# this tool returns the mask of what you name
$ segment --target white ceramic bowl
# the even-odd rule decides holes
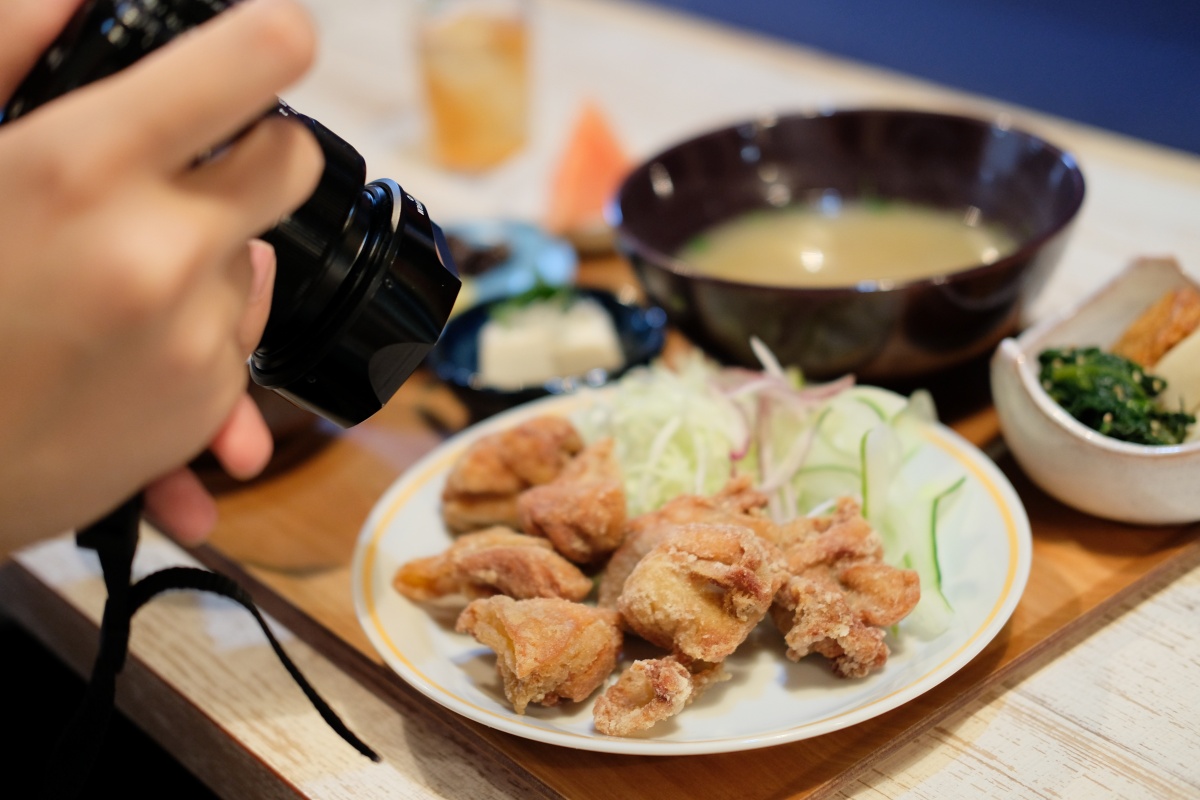
[[[991,362],[992,393],[1006,443],[1020,466],[1046,493],[1077,509],[1104,518],[1136,524],[1176,524],[1200,520],[1200,441],[1173,446],[1149,446],[1133,444],[1107,437],[1075,420],[1044,391],[1038,379],[1038,353],[1049,347],[1086,346],[1109,347],[1123,330],[1166,291],[1182,284],[1198,285],[1171,259],[1146,259],[1138,261],[1073,309],[1030,328],[1017,338],[1003,340]]]

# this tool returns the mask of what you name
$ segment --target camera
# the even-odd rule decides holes
[[[305,125],[319,141],[326,164],[313,196],[261,237],[276,248],[277,270],[271,312],[262,338],[249,363],[253,381],[344,427],[359,423],[381,408],[423,360],[442,332],[461,287],[445,238],[423,204],[389,178],[366,183],[366,164],[359,152],[328,129],[279,101],[271,112]],[[201,24],[234,4],[235,0],[86,0],[0,112],[2,125],[71,90],[117,72],[184,31]]]

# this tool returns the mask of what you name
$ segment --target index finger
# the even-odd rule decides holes
[[[93,119],[112,121],[109,131],[115,145],[140,161],[172,171],[189,167],[198,155],[231,139],[275,104],[277,94],[300,77],[310,65],[315,55],[315,33],[306,11],[292,0],[245,0],[108,79],[103,115],[93,115]]]
[[[34,65],[38,57],[63,27],[74,9],[79,5],[80,0],[6,0],[0,11],[0,28],[4,37],[4,46],[0,48],[0,102],[7,102],[20,82]]]

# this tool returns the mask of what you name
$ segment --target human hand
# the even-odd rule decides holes
[[[0,128],[0,237],[7,245],[0,277],[0,334],[8,345],[0,355],[0,527],[4,549],[93,520],[148,483],[148,512],[169,526],[173,517],[183,539],[196,538],[196,481],[176,469],[208,446],[234,474],[253,475],[270,454],[265,428],[245,393],[247,356],[262,333],[270,297],[269,267],[254,269],[248,241],[309,197],[320,174],[320,149],[302,127],[276,117],[258,122],[217,159],[196,166],[196,157],[247,129],[310,64],[314,45],[308,17],[290,0],[248,0],[111,77],[72,92]],[[0,88],[6,98],[73,9],[74,0],[9,0],[0,23]]]
[[[182,465],[150,483],[144,490],[144,513],[151,522],[182,544],[192,546],[203,542],[217,523],[217,508],[214,498],[192,470]],[[270,431],[258,407],[248,394],[242,394],[209,445],[209,449],[225,470],[235,478],[247,480],[257,476],[266,466],[273,452],[273,442]],[[254,272],[249,299],[250,307],[260,309],[247,315],[242,336],[249,352],[259,337],[269,309],[275,266],[274,250],[267,243],[256,240],[250,242],[251,262]]]

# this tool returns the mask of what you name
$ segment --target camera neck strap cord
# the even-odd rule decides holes
[[[378,763],[380,757],[348,729],[324,699],[313,688],[285,652],[248,593],[228,576],[194,567],[168,567],[131,583],[133,558],[137,546],[143,503],[141,495],[137,495],[91,526],[77,533],[76,540],[80,547],[97,551],[108,594],[101,623],[98,651],[84,701],[56,746],[44,797],[73,798],[82,795],[101,748],[114,707],[117,676],[127,657],[132,616],[147,602],[165,591],[190,590],[214,593],[236,601],[253,615],[285,669],[331,728],[361,754]]]

